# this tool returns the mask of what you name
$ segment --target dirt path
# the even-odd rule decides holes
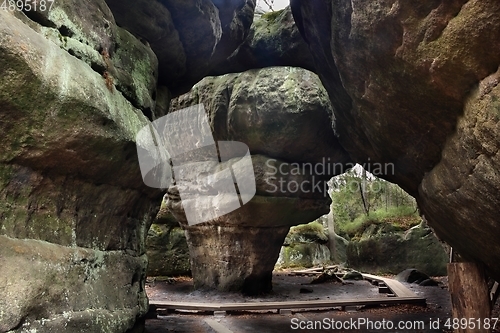
[[[329,311],[302,311],[283,316],[273,311],[247,312],[228,313],[225,317],[216,317],[212,314],[176,313],[160,316],[156,319],[147,320],[146,327],[148,333],[182,332],[197,333],[211,332],[230,333],[239,333],[256,332],[260,333],[283,332],[451,332],[444,327],[447,319],[451,317],[451,304],[445,278],[441,278],[439,287],[422,287],[417,285],[405,284],[410,290],[427,299],[427,307],[409,305],[370,307],[359,307],[350,311],[333,310]],[[289,276],[285,273],[276,273],[273,279],[273,293],[259,297],[245,297],[239,294],[208,291],[194,291],[191,279],[182,279],[175,283],[160,282],[148,283],[147,290],[150,299],[158,299],[187,302],[253,302],[358,298],[356,297],[371,298],[380,297],[377,288],[366,281],[353,281],[345,286],[334,282],[316,285],[308,285],[312,277]],[[305,287],[314,292],[305,294],[298,291]],[[341,325],[349,329],[335,329],[335,325]],[[406,329],[397,329],[398,325],[403,325]],[[407,329],[408,325],[414,326]]]

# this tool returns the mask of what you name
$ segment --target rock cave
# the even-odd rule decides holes
[[[0,159],[0,332],[147,332],[145,325],[149,307],[146,285],[148,262],[146,239],[152,224],[160,216],[176,227],[184,255],[174,246],[158,260],[175,262],[177,271],[192,274],[194,288],[259,295],[273,291],[273,271],[290,228],[313,221],[330,212],[332,202],[327,182],[358,164],[372,170],[381,165],[393,166],[376,175],[404,189],[414,200],[430,231],[454,250],[448,272],[454,318],[490,318],[495,304],[491,304],[488,282],[500,281],[500,225],[497,212],[500,205],[500,41],[500,1],[491,0],[403,2],[399,1],[291,0],[286,9],[273,10],[273,1],[266,1],[271,10],[262,14],[255,0],[161,0],[155,1],[69,0],[37,1],[4,1],[0,10],[0,131],[3,137]],[[179,171],[166,186],[148,187],[142,176],[136,143],[138,132],[175,111],[203,104],[214,142],[242,142],[248,147],[255,180],[255,195],[237,209],[200,224],[190,224],[186,216],[182,187],[199,188],[197,182],[181,183]],[[234,180],[238,163],[216,159],[218,169],[231,168]],[[476,329],[456,328],[457,332],[491,332],[491,328]],[[194,210],[209,209],[194,201]],[[212,199],[225,204],[217,192]],[[201,124],[193,122],[190,131]]]

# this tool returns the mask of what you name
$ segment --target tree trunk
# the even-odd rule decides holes
[[[465,329],[461,327],[454,332],[462,333],[484,333],[492,331],[484,328],[484,324],[491,316],[491,309],[487,282],[483,266],[481,264],[468,262],[455,262],[448,265],[449,289],[452,301],[452,317],[460,322],[460,319],[467,318],[467,324]],[[481,324],[481,328],[477,329],[479,324]]]
[[[366,171],[367,170],[363,169],[362,181],[359,185],[359,189],[363,205],[364,210],[367,217],[369,215],[369,211],[370,207],[369,208],[369,203],[366,197]]]
[[[336,235],[335,231],[334,226],[333,212],[331,210],[328,215],[327,224],[328,232],[329,244],[330,256],[330,260],[334,262],[337,262],[336,244]]]
[[[385,210],[387,213],[388,209],[388,200],[389,196],[388,189],[389,191],[388,182],[385,182]]]

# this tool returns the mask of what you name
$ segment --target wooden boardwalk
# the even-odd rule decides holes
[[[381,292],[387,292],[387,295],[377,298],[363,298],[339,300],[322,300],[300,301],[266,302],[223,303],[180,302],[155,300],[150,302],[150,306],[154,309],[179,310],[206,311],[235,311],[268,310],[315,309],[328,309],[340,307],[344,309],[349,306],[377,305],[398,304],[408,304],[408,303],[425,305],[426,299],[418,296],[407,288],[401,283],[395,280],[367,274],[362,274],[365,279],[379,286]]]

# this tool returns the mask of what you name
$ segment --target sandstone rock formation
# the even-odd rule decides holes
[[[188,91],[190,87],[208,74],[212,67],[223,61],[233,53],[248,35],[253,18],[255,5],[255,0],[238,0],[234,1],[210,0],[195,1],[173,0],[150,1],[146,0],[130,0],[126,1],[114,0],[106,0],[114,15],[118,24],[140,38],[152,48],[159,60],[159,78],[160,84],[167,86],[174,96]]]
[[[253,18],[254,1],[201,1],[163,1],[156,3],[141,1],[120,2],[97,0],[83,1],[62,0],[51,3],[50,9],[19,7],[15,10],[0,10],[0,132],[3,140],[0,152],[0,264],[0,331],[60,331],[64,328],[67,332],[132,332],[140,323],[147,310],[147,299],[144,290],[146,264],[145,241],[147,231],[160,203],[162,192],[144,186],[138,164],[134,137],[140,129],[167,112],[172,95],[187,90],[217,64],[233,52],[245,39]]]
[[[324,227],[319,220],[308,224],[296,226],[291,228],[285,240],[278,259],[276,266],[280,268],[299,267],[326,266],[332,263],[346,263],[346,249],[348,241],[335,234],[335,253],[332,254],[327,243],[329,242],[329,236],[327,231]]]
[[[147,261],[144,244],[145,235],[162,194],[145,187],[140,176],[134,141],[136,132],[149,122],[144,114],[153,107],[152,97],[156,86],[157,60],[152,50],[115,25],[111,14],[103,2],[88,2],[87,7],[68,1],[56,1],[51,11],[29,18],[22,13],[0,10],[0,131],[2,138],[0,159],[0,331],[27,332],[65,331],[70,332],[125,332],[137,326],[137,320],[147,312],[148,305],[144,284]]]
[[[427,1],[416,4],[402,1],[315,1],[291,0],[291,7],[299,29],[310,46],[318,73],[332,100],[340,142],[354,160],[360,162],[394,163],[395,174],[385,175],[387,179],[397,183],[417,198],[419,206],[438,235],[466,257],[486,264],[491,274],[500,280],[500,251],[497,240],[500,228],[496,209],[500,205],[497,148],[498,138],[496,134],[498,119],[495,111],[498,107],[498,69],[500,60],[500,3],[494,0],[480,1]]]
[[[249,33],[245,41],[228,59],[212,69],[209,75],[218,75],[226,73],[232,73],[243,72],[250,69],[277,66],[282,66],[299,67],[314,71],[314,66],[313,59],[308,47],[296,26],[289,6],[280,11],[267,13],[260,17],[256,17],[252,25]]]
[[[195,287],[213,287],[223,290],[240,290],[253,294],[271,290],[271,274],[280,251],[281,246],[290,226],[309,222],[328,212],[330,199],[326,191],[328,187],[325,182],[333,175],[341,171],[349,159],[337,143],[330,116],[331,110],[328,98],[316,75],[304,69],[277,67],[207,78],[199,83],[187,94],[172,101],[172,111],[203,102],[208,112],[216,141],[229,140],[244,142],[250,149],[256,180],[256,196],[241,208],[206,223],[189,226],[181,204],[177,185],[172,186],[168,192],[166,205],[185,229],[190,250]],[[330,166],[330,170],[317,173],[300,167],[308,163]],[[220,169],[226,168],[231,161],[221,164]],[[191,183],[189,187],[194,188],[199,184]]]
[[[168,211],[163,204],[158,214],[148,232],[146,243],[146,252],[148,259],[148,267],[146,273],[148,277],[183,276],[187,276],[191,274],[189,251],[186,239],[184,232],[175,219]]]
[[[361,271],[375,274],[382,272],[397,274],[404,269],[409,267],[413,267],[431,276],[442,276],[447,274],[447,264],[449,260],[449,256],[444,247],[436,237],[429,227],[422,225],[416,226],[403,233],[397,230],[392,226],[388,224],[383,224],[379,225],[371,224],[359,239],[351,240],[347,248],[347,262],[348,266]]]
[[[189,226],[182,210],[176,185],[169,189],[166,203],[187,232],[196,284],[257,293],[271,289],[270,273],[290,226],[310,221],[327,212],[328,200],[312,188],[275,190],[282,184],[322,182],[341,170],[332,170],[319,174],[291,173],[292,163],[348,163],[351,159],[362,163],[394,163],[396,173],[385,175],[416,197],[431,226],[463,256],[486,264],[491,275],[500,280],[497,208],[500,204],[498,151],[500,35],[500,3],[496,0],[423,1],[417,4],[400,1],[316,1],[292,0],[292,10],[297,26],[310,49],[314,64],[310,64],[287,11],[266,17],[254,25],[249,39],[254,0],[147,1],[57,0],[48,11],[0,11],[0,131],[3,139],[0,151],[0,327],[0,331],[59,331],[63,327],[70,332],[126,332],[134,329],[148,308],[144,287],[146,263],[144,239],[161,199],[161,192],[144,187],[136,157],[135,136],[138,130],[169,111],[170,97],[183,93],[206,74],[279,64],[296,65],[317,70],[330,98],[310,71],[286,68],[257,70],[206,79],[174,103],[173,110],[203,101],[209,113],[216,140],[239,140],[250,146],[257,184],[257,195],[243,208],[205,224]],[[218,167],[223,169],[235,161],[227,161]]]

